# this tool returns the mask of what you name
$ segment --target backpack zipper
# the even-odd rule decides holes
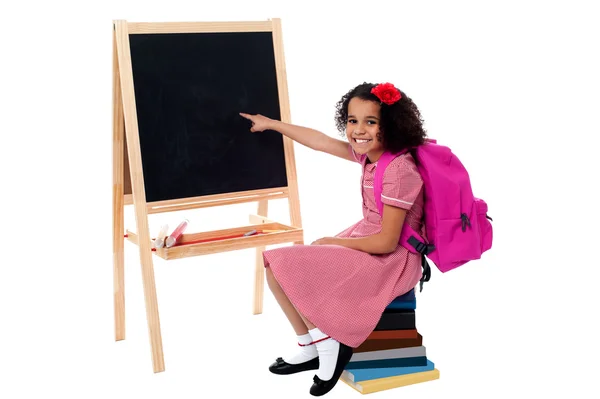
[[[471,227],[471,223],[466,213],[462,213],[461,215],[462,227],[462,231],[465,232],[466,230],[466,228],[467,224],[470,228]]]

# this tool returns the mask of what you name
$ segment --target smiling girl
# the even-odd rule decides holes
[[[239,114],[252,122],[251,132],[274,130],[311,149],[333,155],[362,165],[363,218],[335,236],[318,239],[310,245],[296,245],[263,251],[267,282],[272,292],[297,334],[299,349],[294,353],[277,359],[268,369],[275,374],[287,374],[318,369],[310,389],[312,395],[319,396],[328,392],[334,387],[356,348],[366,339],[376,326],[385,308],[397,297],[411,290],[422,278],[421,257],[398,244],[404,222],[408,223],[417,233],[423,229],[423,183],[412,155],[408,152],[395,158],[385,169],[381,199],[384,205],[382,215],[378,212],[373,189],[374,175],[378,160],[385,151],[396,152],[423,144],[426,136],[419,110],[409,97],[390,83],[377,84],[364,83],[347,92],[337,104],[336,127],[345,134],[347,141],[338,140],[313,129],[289,124],[259,115]]]

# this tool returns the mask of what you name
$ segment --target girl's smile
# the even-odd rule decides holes
[[[366,144],[372,141],[372,139],[362,139],[354,138],[355,143],[357,143],[357,145],[361,145]]]

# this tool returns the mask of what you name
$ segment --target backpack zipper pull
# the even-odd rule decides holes
[[[462,230],[463,232],[466,231],[466,228],[467,224],[470,228],[471,226],[471,224],[469,219],[466,213],[462,213],[461,216],[462,226]]]

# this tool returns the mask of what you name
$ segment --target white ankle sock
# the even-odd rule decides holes
[[[319,367],[317,375],[321,380],[326,381],[330,380],[333,376],[337,361],[340,346],[339,342],[332,338],[326,338],[329,337],[317,328],[308,331],[314,341],[319,341],[315,343],[319,358]]]
[[[283,357],[284,361],[290,364],[299,364],[313,359],[318,356],[317,349],[314,344],[310,345],[313,339],[309,333],[297,336],[298,343],[307,346],[300,346],[299,348],[300,350],[293,354]]]

